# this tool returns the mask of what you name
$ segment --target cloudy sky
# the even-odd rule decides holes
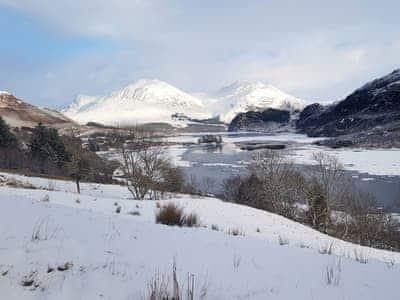
[[[79,94],[102,95],[122,87],[140,78],[157,78],[168,82],[188,92],[211,92],[237,80],[261,81],[272,84],[285,91],[311,101],[326,101],[339,100],[366,81],[385,74],[400,67],[400,17],[400,0],[340,0],[332,1],[310,0],[135,0],[0,0],[0,90],[6,90],[32,103],[57,108],[67,105]]]

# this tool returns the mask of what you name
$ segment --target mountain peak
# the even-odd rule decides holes
[[[174,123],[172,116],[177,114],[186,116],[189,118],[208,118],[212,115],[204,111],[204,106],[201,100],[180,90],[169,84],[163,81],[155,79],[141,79],[129,85],[106,96],[100,97],[92,97],[84,96],[83,100],[78,99],[64,111],[67,116],[83,124],[93,121],[107,125],[131,125],[141,123],[161,122],[170,123]]]
[[[304,101],[293,96],[285,93],[272,85],[258,81],[254,82],[246,81],[237,81],[229,85],[220,89],[214,97],[221,99],[214,103],[214,112],[220,115],[220,119],[226,123],[228,123],[239,113],[250,111],[259,111],[271,108],[293,111],[301,110],[305,105]]]

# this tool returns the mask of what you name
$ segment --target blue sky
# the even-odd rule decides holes
[[[191,1],[177,0],[86,0],[78,1],[56,0],[0,0],[0,90],[7,90],[19,97],[34,104],[56,108],[60,108],[72,102],[77,94],[99,95],[108,93],[141,78],[158,78],[189,92],[211,92],[236,80],[261,81],[272,84],[285,91],[310,101],[328,101],[339,100],[366,81],[385,74],[399,67],[400,39],[400,21],[397,15],[400,8],[399,1],[345,0],[330,1],[250,0]]]

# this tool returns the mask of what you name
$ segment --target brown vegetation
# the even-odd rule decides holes
[[[183,208],[174,203],[169,203],[159,209],[156,214],[156,223],[173,226],[184,226],[191,227],[198,226],[199,224],[198,216],[195,213],[185,214]]]
[[[307,173],[301,172],[277,152],[271,150],[257,153],[254,157],[247,176],[236,176],[225,181],[223,185],[225,200],[247,205],[279,214],[310,226],[315,229],[333,236],[363,245],[378,248],[394,250],[400,250],[400,223],[393,218],[391,214],[379,209],[372,197],[356,190],[349,179],[344,175],[342,167],[337,158],[321,153],[314,154],[316,165]]]

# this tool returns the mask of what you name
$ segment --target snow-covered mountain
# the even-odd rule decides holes
[[[211,100],[211,104],[210,104],[215,115],[219,115],[221,120],[226,123],[230,123],[237,114],[249,111],[259,111],[271,108],[287,110],[292,112],[302,110],[305,106],[305,101],[285,93],[277,88],[273,86],[259,82],[250,82],[244,81],[242,82],[236,82],[219,90],[212,98],[218,100]]]
[[[176,88],[165,82],[157,80],[148,80],[142,79],[120,90],[114,92],[107,96],[101,97],[78,96],[75,102],[61,112],[79,123],[84,124],[91,121],[101,123],[107,125],[130,125],[143,123],[162,122],[178,125],[180,122],[184,122],[185,117],[190,118],[203,119],[211,117],[211,113],[207,111],[201,100]]]
[[[213,95],[197,94],[188,94],[163,81],[142,79],[120,90],[114,92],[107,96],[98,97],[79,95],[71,105],[62,111],[65,115],[79,123],[96,122],[108,125],[128,125],[146,123],[163,122],[178,126],[185,125],[189,119],[205,119],[219,116],[221,121],[229,124],[238,113],[250,111],[259,111],[272,108],[294,111],[303,110],[305,102],[274,87],[260,82],[236,82],[221,89]]]

